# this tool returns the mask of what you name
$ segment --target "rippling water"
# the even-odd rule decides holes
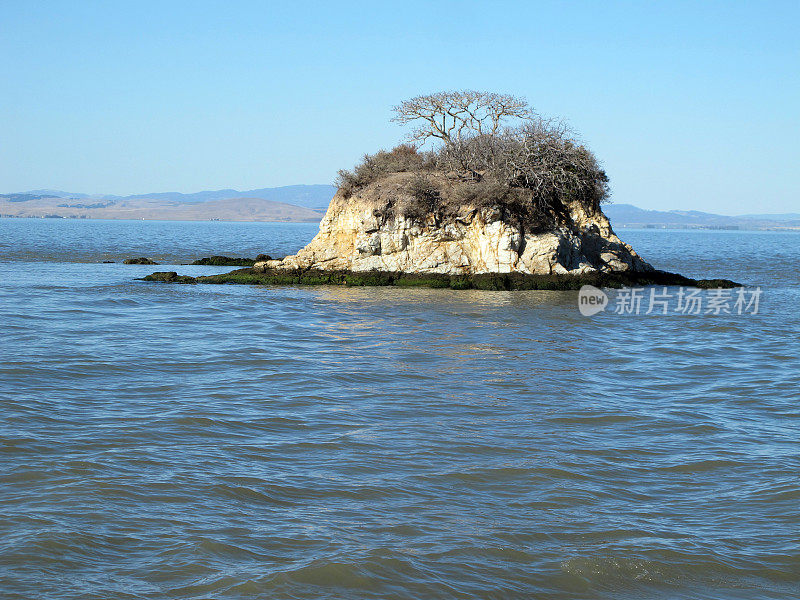
[[[623,231],[623,237],[656,266],[695,276],[723,276],[764,288],[759,314],[710,316],[579,315],[574,292],[491,292],[378,288],[175,286],[134,281],[154,267],[100,263],[140,255],[178,264],[212,254],[285,254],[303,246],[315,233],[315,225],[123,222],[2,219],[0,228],[0,596],[10,599],[207,598],[748,598],[795,598],[800,594],[800,310],[800,235],[774,233]],[[170,267],[191,274],[222,272],[228,268]]]

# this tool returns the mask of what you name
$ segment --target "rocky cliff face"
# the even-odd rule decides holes
[[[257,271],[276,269],[307,269],[452,274],[511,273],[536,274],[581,274],[593,272],[652,271],[652,267],[616,236],[602,211],[588,211],[577,203],[569,205],[557,225],[543,231],[540,223],[528,223],[502,206],[484,202],[459,207],[457,213],[442,217],[434,212],[423,214],[402,209],[415,203],[408,190],[408,174],[398,174],[370,185],[346,199],[340,192],[335,195],[314,239],[297,254],[284,259],[259,262],[253,267]]]

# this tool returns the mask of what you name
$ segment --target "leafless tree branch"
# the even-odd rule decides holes
[[[409,137],[411,141],[423,144],[431,138],[441,140],[446,146],[469,136],[498,133],[509,121],[531,118],[534,113],[525,100],[511,95],[469,90],[463,90],[422,95],[405,101],[394,107],[395,116],[392,120],[401,124],[416,124]]]

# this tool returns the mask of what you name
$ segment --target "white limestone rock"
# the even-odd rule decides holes
[[[334,197],[314,239],[295,255],[283,259],[258,262],[254,267],[256,271],[275,269],[307,269],[454,274],[511,273],[536,274],[582,274],[590,272],[649,271],[654,269],[615,235],[607,218],[600,210],[592,212],[577,204],[569,207],[569,213],[564,222],[548,231],[541,231],[540,224],[523,222],[500,207],[461,207],[456,215],[438,218],[432,214],[414,218],[399,209],[409,197],[404,186],[409,174],[396,174],[360,190],[347,199],[339,191]]]

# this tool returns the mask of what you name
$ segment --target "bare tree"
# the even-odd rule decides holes
[[[344,194],[348,195],[390,173],[410,172],[417,175],[410,188],[413,197],[424,200],[424,206],[435,204],[442,206],[458,199],[459,195],[448,198],[448,192],[436,189],[428,175],[435,172],[451,180],[456,188],[488,201],[514,203],[516,210],[527,210],[541,218],[556,215],[572,202],[578,202],[589,210],[596,210],[609,196],[608,177],[593,154],[563,121],[539,118],[524,99],[508,95],[467,90],[438,93],[416,97],[396,105],[394,121],[416,126],[410,137],[413,143],[367,156],[351,171],[341,171],[336,183]],[[441,142],[428,152],[419,152],[419,146],[430,140]]]
[[[404,124],[419,124],[409,137],[411,141],[422,144],[432,138],[438,139],[448,146],[467,137],[498,134],[511,121],[531,118],[534,113],[525,100],[512,95],[466,90],[418,96],[393,107],[396,115],[392,120]]]

